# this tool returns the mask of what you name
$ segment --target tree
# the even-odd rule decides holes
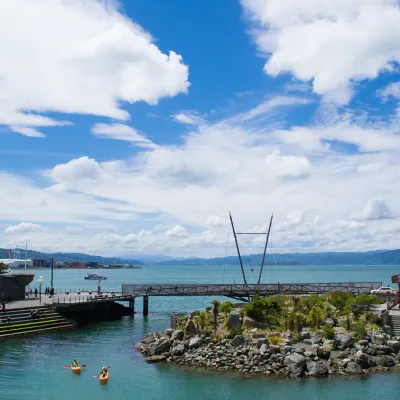
[[[209,321],[209,314],[207,314],[207,312],[202,311],[204,312],[200,312],[195,318],[196,323],[198,328],[200,331],[204,331],[205,328]]]
[[[318,306],[318,307],[322,307],[324,302],[324,300],[316,294],[315,294],[310,295],[310,296],[302,298],[300,302],[301,306],[305,308],[307,312],[310,312],[312,308]]]
[[[298,333],[301,331],[304,326],[306,322],[306,316],[301,312],[297,310],[293,309],[288,316],[288,321],[289,329]]]
[[[307,321],[313,329],[317,329],[322,323],[325,319],[326,315],[324,311],[321,307],[317,306],[313,306],[315,307],[312,307],[307,317]]]
[[[8,265],[2,262],[0,262],[0,274],[4,274],[8,272],[8,267],[9,269]]]
[[[264,304],[259,294],[256,294],[252,299],[250,303],[244,306],[244,310],[246,315],[251,318],[257,321],[258,322],[263,322],[264,320]]]
[[[342,311],[345,307],[349,300],[353,298],[352,294],[348,292],[338,291],[333,291],[325,295],[325,297],[329,302],[331,304],[340,311]]]
[[[216,332],[217,328],[217,321],[219,312],[220,304],[221,304],[220,301],[214,299],[212,302],[213,306],[212,310],[213,312],[213,318],[214,328],[214,332]]]
[[[220,311],[226,316],[230,314],[230,312],[234,310],[234,306],[232,302],[228,300],[220,304]]]

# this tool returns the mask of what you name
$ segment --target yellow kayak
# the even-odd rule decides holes
[[[101,374],[100,373],[99,379],[101,383],[106,383],[108,381],[109,377],[109,373],[108,373],[104,376]]]
[[[79,374],[81,373],[81,368],[80,366],[74,367],[71,366],[71,369],[74,373]]]

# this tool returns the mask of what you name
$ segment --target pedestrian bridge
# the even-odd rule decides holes
[[[257,293],[261,296],[266,296],[278,294],[293,295],[321,294],[333,291],[344,291],[356,294],[370,293],[370,290],[378,288],[383,284],[380,282],[341,282],[319,283],[281,283],[252,284],[147,284],[143,285],[127,284],[122,284],[122,296],[145,297],[147,302],[149,296],[224,296],[240,300],[248,301],[249,297],[254,297]]]

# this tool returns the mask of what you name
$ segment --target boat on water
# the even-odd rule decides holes
[[[96,273],[91,273],[93,274],[86,274],[84,278],[86,280],[106,280],[107,278],[106,276],[102,276]]]

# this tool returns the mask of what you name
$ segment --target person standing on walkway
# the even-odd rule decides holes
[[[38,293],[38,291],[36,287],[35,289],[35,297],[37,297]]]
[[[4,302],[2,302],[2,311],[5,312],[6,310],[6,303]]]

